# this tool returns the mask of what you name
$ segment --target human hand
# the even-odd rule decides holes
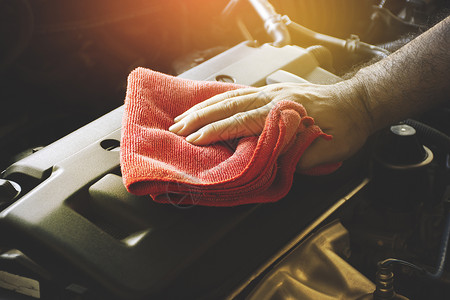
[[[279,100],[291,100],[303,105],[310,116],[314,118],[315,122],[324,132],[333,136],[332,140],[317,139],[305,152],[298,163],[297,170],[304,170],[324,164],[337,162],[347,159],[361,147],[372,130],[370,115],[364,107],[363,100],[358,98],[360,94],[353,85],[348,82],[342,82],[332,85],[297,84],[291,83],[274,84],[259,88],[238,89],[217,95],[194,106],[174,119],[175,123],[168,129],[174,133],[185,136],[187,141],[196,145],[205,145],[222,140],[254,135],[261,133],[267,116],[270,110]]]

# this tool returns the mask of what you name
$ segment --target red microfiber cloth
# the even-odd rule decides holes
[[[174,123],[173,119],[194,105],[219,93],[243,87],[238,85],[218,82],[195,81],[178,78],[139,67],[129,75],[122,129],[121,156],[121,166],[124,183],[129,192],[139,195],[150,195],[155,202],[177,204],[215,206],[232,206],[253,203],[275,202],[287,194],[293,182],[293,176],[298,160],[307,147],[318,137],[332,139],[314,124],[313,118],[307,116],[304,107],[292,101],[280,101],[271,110],[267,118],[262,133],[258,136],[245,137],[233,142],[220,142],[206,146],[197,146],[186,142],[184,138],[168,131],[169,127]],[[321,167],[308,173],[324,174],[332,172],[338,168],[340,164],[334,164]]]

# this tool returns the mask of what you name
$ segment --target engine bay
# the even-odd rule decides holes
[[[358,69],[382,59],[446,16],[449,6],[448,1],[356,1],[260,0],[204,1],[142,1],[130,3],[123,1],[22,1],[0,1],[1,41],[6,46],[0,53],[1,98],[3,106],[0,127],[1,178],[0,249],[0,295],[5,299],[402,299],[448,299],[450,295],[450,272],[445,258],[450,231],[447,214],[450,208],[450,109],[448,105],[392,126],[372,136],[361,150],[333,174],[316,177],[296,175],[290,193],[277,203],[248,205],[227,208],[156,204],[148,197],[129,194],[123,186],[119,162],[120,137],[126,79],[129,72],[140,66],[187,79],[228,82],[257,87],[282,82],[329,84],[351,77]]]

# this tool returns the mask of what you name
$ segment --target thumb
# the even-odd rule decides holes
[[[324,164],[335,163],[339,162],[340,160],[334,152],[335,150],[333,146],[333,140],[329,141],[322,138],[317,138],[305,151],[298,162],[296,170],[299,171],[304,171]]]

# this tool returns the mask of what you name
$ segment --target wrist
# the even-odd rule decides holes
[[[367,87],[363,79],[356,76],[352,78],[338,83],[341,97],[340,98],[348,108],[348,117],[354,119],[355,124],[364,135],[368,136],[372,134],[377,130],[373,113],[373,109],[369,92]]]

